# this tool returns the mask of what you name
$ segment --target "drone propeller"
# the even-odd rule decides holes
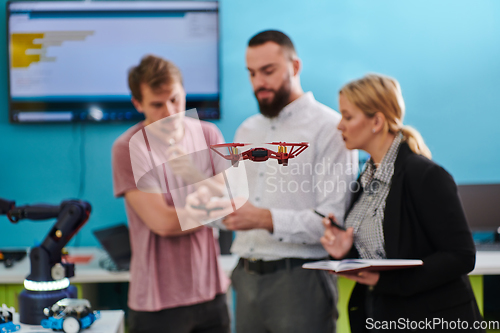
[[[211,148],[228,147],[239,147],[251,145],[253,144],[245,143],[224,143],[226,144],[222,144],[210,145]]]
[[[269,143],[265,143],[270,145],[287,146],[309,146],[309,143],[305,142],[298,143],[294,143],[278,142],[273,142]]]

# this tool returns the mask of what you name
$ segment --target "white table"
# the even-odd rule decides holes
[[[87,333],[124,333],[124,312],[121,310],[113,310],[109,311],[100,311],[101,315],[101,318],[94,322],[89,328],[82,331],[82,332]],[[21,324],[21,329],[16,333],[42,333],[55,332],[51,329],[46,329],[41,327],[43,326]]]
[[[93,257],[89,264],[77,264],[75,270],[75,276],[69,280],[73,283],[90,283],[113,282],[128,282],[130,279],[130,272],[111,272],[99,267],[99,260],[105,253],[103,250],[95,247],[80,247],[78,248],[69,248],[70,254],[77,255],[91,254]],[[474,270],[468,275],[500,275],[500,251],[478,251],[476,258],[476,264]],[[24,280],[30,271],[30,265],[28,257],[19,262],[15,262],[14,266],[10,268],[6,268],[0,264],[0,285],[13,284],[22,284]],[[239,258],[235,255],[222,255],[218,258],[224,271],[229,275],[236,265]]]
[[[474,270],[468,275],[500,275],[500,251],[479,251],[476,255],[476,264]]]
[[[73,248],[69,247],[68,251],[70,255],[92,255],[93,257],[88,264],[75,264],[75,276],[70,279],[71,283],[91,283],[114,282],[129,282],[130,278],[130,274],[128,271],[124,272],[112,272],[104,269],[99,266],[99,261],[105,254],[104,250],[94,247],[83,247]],[[0,264],[0,284],[22,284],[27,275],[30,273],[30,267],[29,258],[25,257],[22,261],[14,263],[14,267],[6,268]],[[225,272],[229,275],[236,265],[239,257],[232,255],[220,255],[219,261]]]

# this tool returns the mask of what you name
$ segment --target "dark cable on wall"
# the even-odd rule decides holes
[[[85,123],[75,123],[73,127],[74,138],[74,142],[76,147],[75,151],[77,151],[78,157],[79,170],[78,177],[78,190],[76,198],[82,200],[85,192],[86,176],[86,164],[85,143],[86,139],[85,134]],[[74,238],[73,247],[80,247],[81,233],[77,233]]]
[[[86,170],[85,147],[85,124],[81,123],[80,124],[80,129],[79,152],[80,172],[79,181],[79,185],[78,198],[82,200],[85,190],[86,174]]]

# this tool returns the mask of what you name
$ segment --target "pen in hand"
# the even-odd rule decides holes
[[[328,218],[330,221],[331,226],[333,226],[341,230],[346,231],[346,229],[342,226],[336,223],[333,218],[328,217]],[[326,218],[326,216],[322,214],[315,210],[314,209],[314,213],[315,213],[321,217],[324,218]]]

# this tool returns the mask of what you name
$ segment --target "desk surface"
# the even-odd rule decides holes
[[[88,333],[124,333],[124,312],[121,310],[114,310],[110,311],[100,311],[101,315],[101,318],[94,322],[89,328],[84,330],[83,332]],[[21,329],[16,333],[42,333],[55,332],[51,329],[45,329],[40,326],[36,325],[31,325],[21,324]]]
[[[99,267],[99,260],[105,254],[103,250],[95,247],[80,247],[78,248],[69,248],[70,254],[75,255],[91,254],[94,258],[87,264],[77,264],[75,270],[75,276],[69,280],[73,283],[90,283],[113,282],[127,282],[131,279],[129,272],[111,272]],[[500,252],[481,252],[477,252],[475,269],[469,275],[500,275]],[[0,284],[22,284],[25,278],[29,273],[30,269],[29,260],[26,256],[21,262],[16,262],[12,268],[6,268],[0,264]],[[237,265],[238,257],[234,255],[221,255],[219,259],[224,271],[229,275],[232,269]]]
[[[75,276],[69,280],[73,283],[90,283],[113,282],[128,282],[130,279],[130,274],[128,271],[124,272],[112,272],[104,269],[99,266],[99,260],[106,255],[102,249],[94,247],[81,247],[77,248],[68,248],[69,255],[93,255],[92,260],[87,264],[75,264]],[[4,264],[0,264],[0,284],[22,284],[24,280],[30,271],[29,259],[27,255],[21,262],[15,262],[14,266],[10,268],[5,268]],[[231,271],[237,265],[238,257],[234,255],[220,255],[219,261],[223,269],[229,276]]]
[[[476,262],[474,270],[468,275],[500,275],[500,251],[478,251],[476,257]]]

